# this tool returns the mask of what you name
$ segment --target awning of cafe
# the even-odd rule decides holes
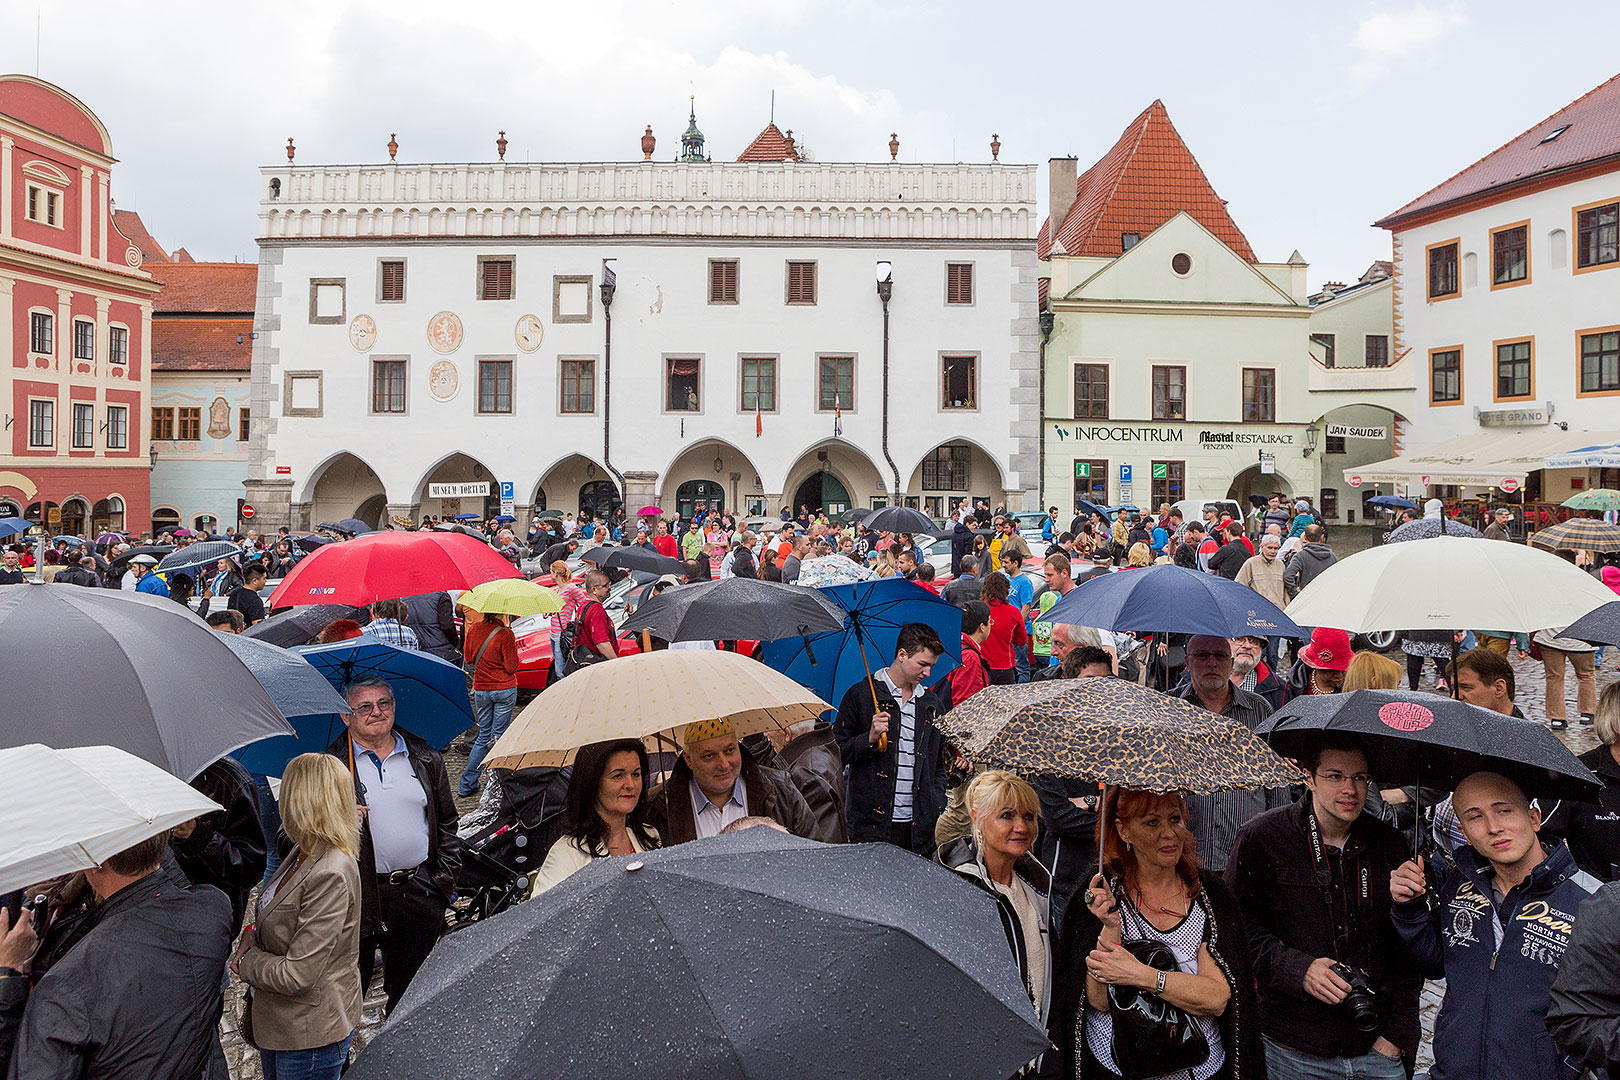
[[[1440,484],[1501,487],[1504,480],[1511,481],[1510,487],[1522,484],[1528,473],[1541,470],[1550,457],[1587,447],[1620,441],[1620,432],[1565,431],[1550,428],[1530,431],[1499,431],[1458,436],[1412,453],[1344,470],[1345,479],[1354,487],[1365,483]]]

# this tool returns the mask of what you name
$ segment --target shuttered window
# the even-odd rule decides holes
[[[738,259],[710,259],[709,264],[709,304],[734,304],[738,302]]]
[[[787,269],[786,303],[812,305],[817,302],[817,263],[810,261],[788,261]]]
[[[971,305],[973,301],[973,263],[948,263],[947,268],[947,304],[960,305]]]
[[[405,300],[405,263],[401,260],[387,260],[380,263],[380,277],[379,300],[385,302],[399,302]],[[508,273],[508,289],[510,286],[510,277]]]
[[[509,300],[513,298],[514,283],[514,259],[510,257],[479,257],[479,299],[484,300]]]

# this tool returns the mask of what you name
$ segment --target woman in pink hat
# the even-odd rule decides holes
[[[1296,663],[1290,673],[1287,689],[1289,700],[1305,695],[1338,693],[1342,689],[1345,673],[1349,668],[1353,654],[1348,633],[1341,629],[1318,627],[1313,630],[1310,641],[1298,650]]]

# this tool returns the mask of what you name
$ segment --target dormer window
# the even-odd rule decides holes
[[[66,173],[45,161],[34,160],[25,164],[22,170],[25,180],[25,216],[27,220],[55,228],[62,228],[65,193],[71,180]]]

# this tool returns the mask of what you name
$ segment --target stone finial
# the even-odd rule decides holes
[[[788,129],[785,134],[784,138],[787,149],[786,157],[790,159],[796,159],[797,153],[794,139],[792,129]]]
[[[295,155],[295,147],[293,137],[288,138],[286,152],[289,163],[293,162]]]
[[[498,153],[498,159],[504,162],[504,156],[508,145],[508,141],[505,137],[504,129],[498,132],[498,138],[496,141],[496,146]]]
[[[390,139],[387,145],[389,153],[390,161],[394,161],[399,147],[397,141],[397,133],[391,133]]]
[[[650,123],[646,128],[646,130],[640,141],[641,149],[644,155],[644,160],[651,160],[656,146],[656,141]]]
[[[891,161],[897,161],[900,144],[897,133],[891,133],[891,137],[888,145],[891,155]]]
[[[999,158],[999,152],[1001,144],[999,139],[999,135],[993,133],[990,145],[992,156],[992,163],[997,162]]]

